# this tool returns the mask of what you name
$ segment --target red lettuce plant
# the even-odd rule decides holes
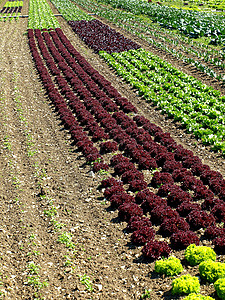
[[[142,251],[144,258],[151,260],[156,260],[162,257],[168,257],[171,251],[171,249],[167,243],[162,241],[159,241],[153,240],[148,242],[147,242],[145,246],[143,247]]]
[[[175,233],[170,237],[171,246],[172,248],[177,250],[186,249],[190,244],[194,244],[199,245],[199,239],[197,235],[194,232],[190,231],[179,231]]]
[[[160,226],[159,231],[160,234],[165,237],[170,236],[174,233],[178,232],[179,230],[182,231],[188,231],[190,228],[189,224],[182,218],[181,217],[173,218],[175,217],[168,219],[164,219],[164,220]]]
[[[197,164],[201,164],[201,161],[199,157],[197,156],[190,156],[192,157],[188,157],[184,160],[183,161],[183,166],[186,168],[193,168],[191,167]]]
[[[184,190],[194,190],[198,188],[203,185],[202,181],[198,179],[193,176],[186,176],[183,180],[182,185],[181,183],[181,188]]]
[[[211,240],[216,238],[217,237],[225,236],[225,229],[223,228],[218,227],[214,225],[212,225],[207,227],[204,233],[204,237],[207,239]]]
[[[175,182],[182,182],[187,176],[191,176],[193,175],[191,171],[189,171],[185,168],[180,168],[182,169],[175,169],[172,174],[172,176]]]
[[[114,152],[118,150],[117,143],[112,141],[107,141],[100,144],[100,153],[102,154]]]
[[[127,230],[128,231],[133,232],[142,228],[143,227],[152,227],[152,224],[149,218],[145,217],[133,216],[135,217],[131,217],[126,228]]]
[[[123,186],[117,185],[115,186],[113,186],[105,189],[104,193],[104,197],[108,200],[112,195],[116,194],[120,194],[126,191],[124,190]]]
[[[205,185],[208,185],[211,179],[220,179],[222,180],[223,178],[220,172],[215,171],[206,169],[206,170],[203,171],[200,177],[200,178]]]
[[[176,160],[166,160],[162,167],[162,171],[164,172],[173,173],[174,170],[182,169],[182,164],[179,162],[174,161]]]
[[[216,204],[213,207],[211,211],[211,214],[215,217],[216,221],[220,223],[220,222],[224,222],[225,220],[225,204],[222,200],[218,200]]]
[[[175,185],[166,183],[166,184],[161,185],[159,189],[158,190],[157,195],[162,196],[160,197],[165,197],[170,193],[174,186],[176,187]]]
[[[183,202],[178,206],[176,210],[177,210],[177,212],[181,215],[179,216],[186,217],[190,212],[195,211],[200,211],[201,209],[201,208],[200,204],[191,202],[192,201],[185,201]]]
[[[114,169],[116,174],[121,175],[127,171],[136,169],[133,163],[129,162],[122,162],[118,164],[114,167]]]
[[[163,165],[169,161],[174,161],[174,154],[170,152],[169,153],[166,149],[166,151],[158,152],[155,157],[154,157],[156,161],[158,166],[162,167]]]
[[[187,221],[190,225],[191,229],[196,230],[197,230],[201,228],[206,228],[206,227],[214,224],[215,223],[215,219],[213,215],[209,214],[205,211],[200,210],[198,211],[192,210],[188,215],[186,219]]]
[[[150,192],[151,194],[145,197],[145,198],[141,204],[141,206],[145,214],[147,214],[149,212],[151,213],[154,208],[158,206],[159,207],[166,206],[167,204],[167,203],[166,199],[164,199],[158,196],[153,193]]]
[[[99,188],[104,188],[120,185],[122,185],[122,182],[121,181],[114,179],[116,178],[111,177],[103,180],[102,180],[100,185]]]
[[[132,182],[134,180],[144,180],[144,174],[139,171],[135,169],[134,170],[130,170],[123,173],[121,177],[121,179],[124,184]]]
[[[173,178],[172,178],[171,174],[167,173],[161,173],[157,171],[158,172],[155,172],[151,181],[151,185],[154,187],[159,187],[164,184],[166,183],[173,184],[174,182]]]
[[[117,208],[124,203],[135,203],[135,198],[132,196],[124,192],[125,193],[117,194],[113,194],[109,199],[109,200],[111,203],[111,208]]]
[[[222,235],[224,236],[216,237],[212,242],[214,246],[214,250],[215,250],[217,254],[225,254],[225,235]]]
[[[193,199],[196,200],[211,198],[215,197],[214,196],[213,192],[209,190],[206,186],[204,186],[200,185],[202,186],[197,186],[195,189]]]
[[[183,161],[187,158],[189,157],[193,157],[193,155],[194,155],[192,151],[190,150],[185,149],[182,145],[177,145],[176,149],[174,151],[175,159],[179,161]]]
[[[117,165],[118,165],[118,164],[123,162],[124,163],[129,163],[129,159],[126,157],[125,157],[121,154],[116,154],[118,155],[114,155],[110,160],[110,165],[113,167]]]
[[[101,162],[94,162],[93,165],[93,172],[96,172],[94,173],[101,171],[99,170],[103,170],[108,171],[109,169],[109,168],[108,164]]]
[[[138,229],[132,233],[131,238],[132,243],[139,245],[143,245],[147,242],[153,239],[155,235],[155,231],[152,227],[146,226],[141,227],[143,228]]]
[[[135,203],[125,203],[120,206],[119,205],[118,211],[119,209],[118,215],[121,220],[124,221],[128,222],[132,216],[143,216],[143,210]]]
[[[178,186],[173,186],[175,187],[171,188],[171,191],[167,197],[168,206],[169,205],[173,207],[177,207],[180,204],[187,201],[191,201],[192,199],[192,198],[189,193],[188,193],[184,191]]]
[[[171,207],[163,205],[159,205],[161,206],[154,206],[156,207],[152,209],[151,214],[151,219],[152,223],[158,225],[156,224],[161,224],[165,218],[175,218],[179,217],[179,216],[178,212],[173,210]]]
[[[148,189],[144,189],[144,190],[138,192],[135,197],[136,203],[140,204],[144,201],[149,197],[155,197],[156,195]]]
[[[129,188],[129,190],[134,191],[132,192],[140,191],[147,188],[147,182],[142,179],[133,179],[135,180],[131,181]]]

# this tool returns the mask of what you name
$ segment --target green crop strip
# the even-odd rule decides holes
[[[51,9],[47,2],[44,0],[30,0],[29,9],[29,11],[28,28],[37,29],[60,28],[58,27],[60,27],[58,22]]]
[[[220,150],[225,154],[225,97],[220,97],[220,92],[181,72],[168,63],[155,56],[149,52],[142,49],[119,53],[114,53],[110,55],[104,51],[100,52],[100,56],[104,58],[107,63],[116,70],[117,74],[123,77],[125,81],[138,90],[140,96],[148,101],[153,103],[162,109],[162,113],[164,113],[178,121],[198,138],[200,138],[204,144],[211,145],[212,149],[217,151]]]
[[[92,16],[87,14],[79,8],[73,3],[69,1],[59,0],[51,0],[51,1],[67,21],[71,21],[71,20],[75,21],[82,20],[88,20],[86,21],[93,19],[93,17]]]

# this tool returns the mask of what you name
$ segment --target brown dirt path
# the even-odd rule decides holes
[[[0,62],[1,90],[2,99],[1,108],[1,171],[1,212],[0,225],[1,247],[1,262],[0,266],[3,285],[1,289],[2,297],[6,299],[34,299],[38,298],[51,299],[138,299],[140,295],[149,284],[149,265],[139,265],[132,263],[140,249],[128,250],[127,244],[130,240],[122,230],[126,224],[121,223],[115,224],[110,221],[117,216],[116,212],[106,212],[107,205],[101,199],[102,194],[96,189],[102,178],[97,176],[93,177],[88,166],[83,166],[85,161],[70,144],[69,136],[62,126],[58,117],[49,103],[42,88],[32,62],[25,33],[27,24],[25,20],[20,20],[15,26],[14,22],[3,24],[1,34]],[[67,225],[61,232],[72,234],[75,248],[71,250],[56,241],[61,233],[55,230],[44,211],[50,211],[53,204],[57,211],[56,221]],[[93,293],[88,292],[87,287],[80,281],[88,275],[94,289]],[[32,263],[40,268],[36,272],[30,268]],[[42,286],[47,281],[48,286]]]

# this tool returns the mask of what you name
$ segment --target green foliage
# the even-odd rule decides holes
[[[75,246],[75,245],[72,241],[72,236],[71,234],[67,232],[63,232],[63,233],[59,235],[58,239],[58,243],[59,242],[63,244],[65,244],[66,247],[69,248],[73,249]]]
[[[185,10],[186,9],[179,9],[153,3],[148,3],[147,1],[137,0],[129,1],[131,0],[99,0],[99,2],[110,4],[113,8],[122,9],[130,12],[136,15],[145,15],[149,17],[153,22],[158,23],[162,27],[170,29],[174,29],[180,32],[185,35],[193,38],[197,38],[205,36],[210,36],[212,43],[217,44],[222,44],[225,38],[225,29],[223,17],[216,14]]]
[[[150,102],[152,102],[160,108],[162,113],[174,118],[175,120],[180,122],[188,131],[193,133],[196,137],[202,139],[203,144],[211,145],[212,150],[217,151],[225,152],[225,113],[225,106],[223,97],[220,96],[220,92],[204,84],[193,77],[183,73],[168,63],[144,49],[132,50],[116,53],[109,54],[103,51],[99,51],[99,55],[104,58],[108,65],[114,68],[119,76],[123,77],[127,83],[138,90],[140,96]]]
[[[89,277],[85,274],[83,276],[79,275],[77,276],[80,278],[80,282],[84,285],[85,285],[86,289],[87,290],[91,292],[93,291],[92,283],[91,282]]]
[[[149,290],[145,289],[145,292],[141,295],[141,299],[151,299],[151,290]]]
[[[217,280],[214,284],[215,289],[217,293],[218,297],[224,300],[225,300],[225,278],[221,278]]]
[[[199,293],[200,291],[200,285],[199,281],[197,277],[194,277],[189,274],[187,274],[173,280],[172,285],[172,294],[182,294]]]
[[[169,258],[165,259],[157,260],[155,263],[155,270],[157,273],[164,274],[168,276],[173,276],[179,274],[183,269],[182,265],[179,259],[175,257],[171,256]]]
[[[59,24],[50,7],[46,0],[30,0],[29,5],[29,11],[28,28],[37,29],[60,28]]]
[[[204,279],[210,282],[214,282],[218,279],[221,278],[225,278],[225,263],[215,262],[211,260],[207,260],[200,263],[199,268],[200,276]]]
[[[213,300],[215,299],[209,296],[205,296],[200,294],[191,294],[189,295],[182,300]]]
[[[192,266],[196,265],[206,260],[210,260],[210,259],[214,261],[216,260],[216,254],[214,250],[209,247],[203,246],[197,246],[194,244],[192,244],[188,246],[185,251],[185,257],[189,264]]]
[[[51,0],[51,1],[57,8],[63,16],[67,21],[71,21],[87,20],[87,21],[92,19],[94,18],[90,15],[89,15],[86,13],[73,3],[69,1],[61,0]]]

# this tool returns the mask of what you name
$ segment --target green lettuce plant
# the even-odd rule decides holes
[[[197,277],[194,277],[189,274],[187,274],[173,280],[172,285],[172,294],[184,294],[199,293],[200,291],[200,285],[199,281]]]
[[[191,266],[194,266],[202,262],[202,261],[209,260],[215,261],[216,259],[216,254],[214,250],[209,247],[203,246],[197,246],[194,244],[192,244],[188,246],[185,251],[185,258]]]
[[[219,278],[214,284],[215,289],[217,293],[218,297],[224,300],[225,300],[225,278]]]
[[[169,258],[165,259],[161,259],[156,261],[155,264],[155,270],[157,273],[164,274],[168,276],[173,276],[178,274],[182,272],[183,268],[181,263],[179,259],[175,257],[171,256]]]
[[[225,263],[215,262],[211,260],[207,260],[200,263],[199,268],[199,272],[201,277],[206,280],[210,282],[214,282],[218,279],[221,278],[225,278]]]

